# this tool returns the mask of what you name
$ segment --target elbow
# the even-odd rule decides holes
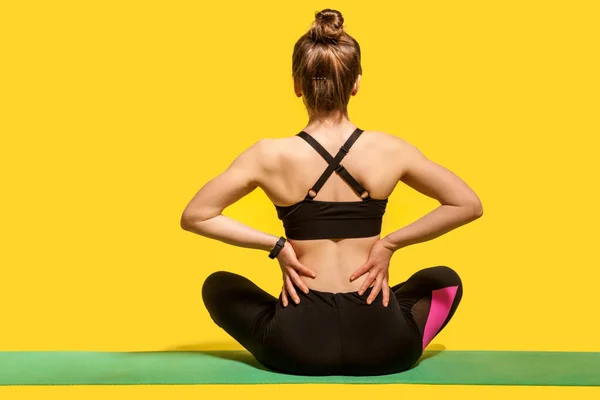
[[[186,209],[182,214],[180,221],[180,227],[184,230],[193,232],[198,233],[200,228],[200,224],[216,216],[212,211],[203,209],[193,209],[195,210]]]
[[[469,203],[467,206],[469,217],[470,222],[479,218],[483,215],[483,209],[481,201],[477,197],[473,202]]]
[[[184,230],[189,231],[193,231],[193,227],[201,220],[198,215],[195,215],[188,212],[184,212],[181,217],[180,220],[180,227]]]
[[[184,230],[189,231],[190,229],[191,222],[190,217],[185,214],[183,214],[180,219],[180,227]]]

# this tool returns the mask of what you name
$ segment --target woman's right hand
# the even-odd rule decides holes
[[[309,289],[302,280],[298,274],[301,273],[312,278],[316,278],[316,273],[303,265],[298,260],[295,252],[288,240],[284,245],[284,246],[276,257],[279,262],[282,271],[283,285],[281,294],[283,306],[286,307],[288,304],[288,300],[287,295],[289,294],[297,305],[300,301],[300,299],[292,283],[294,283],[308,295]]]
[[[380,290],[383,290],[383,303],[384,307],[388,307],[390,294],[389,279],[389,268],[391,257],[395,251],[385,246],[384,242],[380,238],[373,246],[370,251],[367,261],[350,276],[350,281],[354,280],[368,272],[369,273],[358,291],[358,295],[362,295],[367,288],[374,284],[373,288],[367,300],[367,305],[373,302]]]

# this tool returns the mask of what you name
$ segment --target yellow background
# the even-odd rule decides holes
[[[400,282],[422,267],[444,264],[455,268],[463,278],[465,297],[452,322],[433,342],[448,349],[580,350],[600,351],[599,331],[596,319],[600,273],[596,244],[600,215],[597,204],[599,111],[598,6],[594,1],[547,2],[391,2],[369,4],[363,1],[243,2],[3,2],[0,14],[1,53],[0,166],[2,170],[0,278],[1,323],[0,350],[88,350],[125,351],[238,346],[212,322],[202,303],[199,289],[209,273],[222,269],[243,274],[276,296],[280,287],[279,266],[262,251],[238,248],[183,231],[178,224],[182,211],[198,189],[259,138],[294,136],[308,121],[300,99],[292,91],[291,56],[294,43],[309,26],[316,11],[326,7],[338,8],[345,17],[347,31],[362,44],[364,73],[359,94],[350,101],[350,117],[360,128],[385,131],[410,141],[430,157],[462,177],[479,194],[485,209],[484,217],[438,239],[399,251],[392,260],[391,283]],[[436,203],[400,184],[390,199],[382,235],[399,228],[434,208]],[[273,206],[259,189],[223,213],[276,236],[284,233]]]

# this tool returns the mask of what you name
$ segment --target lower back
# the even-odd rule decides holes
[[[302,279],[310,289],[333,293],[358,291],[367,275],[367,273],[350,283],[349,276],[366,262],[371,248],[380,237],[374,235],[373,237],[341,239],[303,240],[290,240],[300,263],[311,269],[318,275],[315,279],[301,275]]]

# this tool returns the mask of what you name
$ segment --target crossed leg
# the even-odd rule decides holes
[[[423,351],[433,339],[447,324],[454,314],[462,298],[463,287],[461,279],[454,270],[446,266],[436,266],[423,269],[415,273],[406,281],[393,286],[391,288],[400,306],[404,312],[411,316],[419,329],[422,339]]]
[[[216,271],[209,275],[202,286],[202,297],[209,314],[215,323],[247,349],[256,355],[260,350],[260,343],[269,323],[272,319],[276,309],[277,298],[262,289],[246,277],[229,271]]]
[[[231,272],[217,271],[208,276],[202,288],[202,296],[206,307],[213,321],[252,353],[259,350],[256,346],[273,316],[278,299],[259,287],[247,278]],[[462,281],[454,270],[445,266],[437,266],[419,270],[406,281],[390,287],[402,310],[414,320],[422,337],[423,350],[447,324],[453,316],[462,298]]]

